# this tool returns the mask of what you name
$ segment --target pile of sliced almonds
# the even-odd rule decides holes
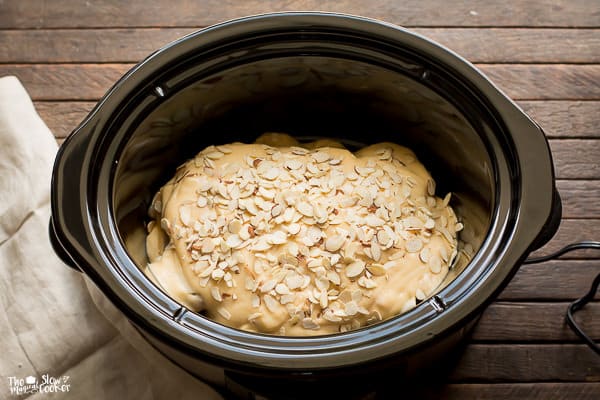
[[[442,199],[435,196],[435,182],[409,149],[390,143],[382,143],[364,148],[353,154],[338,144],[329,142],[301,145],[287,135],[269,134],[259,139],[261,144],[233,144],[208,147],[178,169],[176,175],[156,195],[150,208],[147,245],[150,262],[147,273],[177,300],[219,322],[239,329],[285,335],[310,335],[342,332],[382,320],[411,309],[434,292],[444,278],[457,254],[457,232],[464,228],[449,205],[450,193]],[[265,143],[293,143],[286,147],[275,147]]]

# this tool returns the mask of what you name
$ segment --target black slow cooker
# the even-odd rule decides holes
[[[253,16],[208,27],[165,46],[131,69],[109,91],[60,148],[54,167],[51,196],[52,214],[50,229],[54,247],[66,263],[85,273],[161,353],[197,377],[242,395],[287,398],[314,397],[328,388],[352,397],[385,380],[402,380],[441,362],[460,342],[484,308],[509,281],[527,255],[554,235],[561,217],[561,204],[555,187],[553,165],[547,141],[539,126],[466,60],[423,37],[393,25],[356,16],[302,12]],[[454,207],[466,227],[461,237],[476,249],[472,260],[456,266],[438,292],[408,313],[356,331],[317,337],[274,337],[227,328],[181,306],[148,280],[139,268],[145,263],[144,228],[149,200],[181,163],[208,145],[237,141],[250,142],[265,131],[287,132],[303,140],[332,136],[352,147],[390,140],[412,148],[437,181],[438,194],[452,191]]]

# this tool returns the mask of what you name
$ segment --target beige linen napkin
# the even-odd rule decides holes
[[[147,344],[116,308],[89,282],[89,293],[83,275],[65,266],[54,253],[48,238],[50,176],[57,146],[53,136],[37,114],[26,91],[15,77],[2,77],[0,81],[0,304],[3,311],[0,315],[0,399],[63,399],[221,399],[215,391],[171,363]],[[30,394],[18,395],[19,391],[34,391]]]

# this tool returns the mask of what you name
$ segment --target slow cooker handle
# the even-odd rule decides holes
[[[82,272],[76,265],[59,240],[56,234],[54,224],[52,218],[50,218],[49,225],[49,236],[52,247],[57,256],[69,267],[78,272]]]
[[[54,251],[65,264],[76,271],[83,272],[86,261],[89,261],[92,247],[88,240],[88,234],[82,219],[85,212],[81,210],[82,206],[82,200],[86,195],[83,183],[87,180],[88,171],[82,167],[96,124],[97,114],[93,111],[67,138],[59,149],[55,159],[52,178],[51,191],[51,214],[49,224],[49,237]]]
[[[530,252],[538,249],[545,245],[556,233],[560,224],[562,217],[562,202],[558,191],[555,186],[553,192],[553,197],[552,210],[549,218],[539,234],[531,245]]]

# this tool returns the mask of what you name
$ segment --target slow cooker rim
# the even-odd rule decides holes
[[[229,22],[218,25],[219,26],[227,26],[227,25],[232,22]],[[155,56],[158,54],[160,54],[160,50],[159,52],[155,53],[154,57]],[[302,13],[302,15],[306,15],[306,13]],[[242,19],[242,23],[244,20],[246,19]],[[130,76],[129,74],[125,76]],[[397,27],[393,28],[396,29],[397,29]],[[144,62],[140,63],[143,64],[144,64]],[[116,84],[115,89],[117,86]],[[413,34],[411,33],[410,33],[411,35]],[[288,15],[287,13],[286,15]],[[194,35],[193,33],[192,35]],[[112,91],[111,92],[112,94]]]

